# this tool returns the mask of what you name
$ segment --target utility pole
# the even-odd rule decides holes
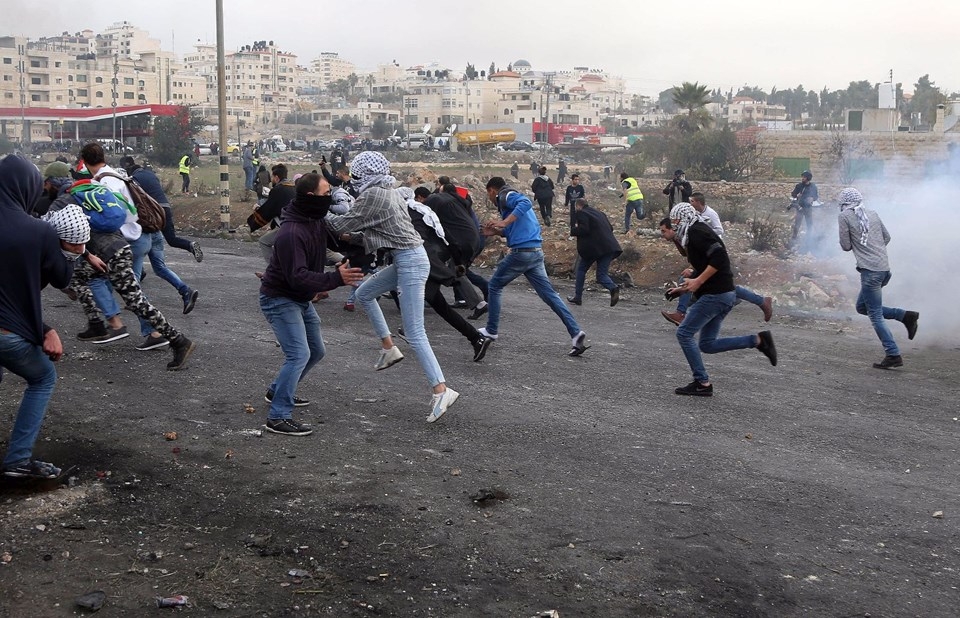
[[[405,130],[407,142],[407,147],[406,149],[409,153],[410,149],[410,142],[409,119],[409,99],[405,96],[403,97],[404,111],[404,120]]]
[[[217,44],[218,110],[218,136],[220,147],[218,152],[220,176],[220,226],[222,231],[229,231],[231,227],[230,207],[229,158],[226,147],[227,137],[227,123],[228,119],[226,106],[224,32],[223,0],[216,0]]]
[[[116,128],[117,89],[118,85],[118,74],[119,70],[118,55],[115,51],[114,56],[113,72],[112,87],[112,103],[111,103],[113,115],[112,122],[112,136],[111,151],[115,153],[116,147],[116,139],[117,135]]]
[[[549,132],[548,128],[550,118],[549,114],[550,100],[550,92],[552,88],[552,79],[555,74],[551,72],[549,73],[545,73],[545,83],[544,87],[546,96],[546,105],[544,115],[546,120],[541,125],[541,136],[543,139],[541,146],[541,166],[545,160],[546,145],[549,143]]]
[[[29,137],[25,117],[26,96],[25,85],[25,66],[21,50],[21,57],[18,64],[20,75],[20,100],[21,122],[20,137],[21,147],[27,142]]]

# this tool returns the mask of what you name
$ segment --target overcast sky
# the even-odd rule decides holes
[[[461,71],[469,61],[484,71],[493,60],[501,68],[521,57],[538,69],[561,70],[579,66],[604,69],[628,79],[628,90],[652,95],[683,81],[696,81],[724,91],[744,85],[779,88],[838,89],[855,80],[887,81],[890,69],[909,93],[918,77],[926,73],[948,93],[960,91],[960,46],[957,42],[960,1],[808,0],[797,2],[688,0],[682,3],[633,0],[549,0],[544,2],[436,0],[323,2],[302,0],[224,0],[226,49],[231,50],[256,40],[273,40],[305,65],[322,51],[335,51],[364,70],[394,60],[403,66],[436,62]],[[33,0],[2,0],[6,16],[0,34],[22,34],[32,38],[88,28],[99,30],[124,19],[148,31],[182,56],[197,41],[216,42],[215,0],[130,0],[59,7]]]

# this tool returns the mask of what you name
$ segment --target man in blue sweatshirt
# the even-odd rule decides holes
[[[588,349],[585,332],[581,329],[568,308],[551,284],[545,270],[540,225],[532,209],[532,204],[529,198],[508,186],[502,177],[492,177],[486,185],[488,197],[497,207],[502,220],[486,222],[482,231],[485,236],[503,235],[506,239],[510,252],[498,265],[489,282],[488,313],[487,327],[480,329],[481,335],[497,340],[503,288],[520,275],[525,276],[540,297],[560,318],[571,337],[571,349],[568,356],[578,356]]]
[[[324,273],[327,231],[323,220],[332,201],[329,184],[319,174],[309,173],[298,179],[294,200],[281,209],[283,224],[279,227],[268,266],[263,274],[260,290],[260,307],[271,326],[284,354],[284,363],[264,397],[270,404],[266,430],[283,435],[302,436],[312,433],[312,427],[292,419],[292,407],[309,405],[308,401],[295,396],[296,387],[313,366],[323,358],[325,351],[320,329],[320,321],[312,301],[318,293],[359,282],[364,277],[360,268],[350,268],[347,262],[341,264],[336,272]]]
[[[37,166],[17,154],[0,158],[0,263],[4,264],[0,271],[0,371],[6,369],[23,378],[28,384],[17,412],[2,467],[3,475],[14,477],[55,478],[62,472],[54,464],[32,460],[32,451],[56,383],[56,372],[53,363],[62,356],[63,349],[58,334],[42,321],[41,289],[49,284],[62,289],[69,284],[73,271],[73,261],[79,256],[63,250],[58,236],[51,224],[33,218],[30,214],[42,191],[43,181]]]

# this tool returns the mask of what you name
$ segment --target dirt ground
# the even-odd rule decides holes
[[[809,268],[816,260],[737,253],[735,259],[757,288],[777,296],[776,315],[768,326],[754,306],[737,307],[723,326],[728,335],[772,329],[781,359],[776,368],[751,349],[705,358],[717,391],[713,399],[678,398],[671,392],[690,378],[657,286],[679,269],[680,260],[655,239],[624,237],[642,256],[628,267],[637,283],[613,309],[602,292],[590,291],[575,312],[593,346],[582,358],[567,358],[569,339],[561,324],[521,280],[507,288],[500,337],[482,363],[472,363],[469,344],[429,313],[428,332],[449,383],[462,397],[439,423],[425,423],[429,390],[412,352],[394,369],[373,371],[378,346],[365,315],[342,311],[343,289],[318,305],[328,354],[303,383],[298,394],[314,402],[295,413],[318,428],[312,436],[294,439],[261,432],[267,409],[262,397],[282,358],[257,304],[258,250],[240,234],[202,239],[205,260],[168,248],[168,263],[202,295],[194,313],[182,317],[174,289],[151,275],[143,287],[175,325],[201,344],[185,372],[166,372],[169,351],[136,352],[137,335],[102,347],[76,341],[74,334],[86,327],[80,309],[57,291],[45,291],[47,321],[60,330],[66,350],[36,456],[75,468],[73,487],[25,494],[6,484],[0,495],[0,617],[70,616],[79,613],[73,599],[96,589],[107,593],[102,616],[142,616],[157,613],[155,597],[189,596],[188,614],[235,616],[536,616],[551,609],[566,616],[954,616],[960,597],[960,509],[958,348],[923,327],[912,343],[894,327],[907,366],[887,373],[869,368],[883,353],[865,318],[852,319],[788,293],[804,270],[827,289],[847,290],[850,278]],[[5,440],[23,383],[7,374],[0,388],[0,434]],[[564,234],[554,227],[546,241],[557,271],[562,271]],[[571,281],[555,278],[560,294],[570,294]],[[383,303],[389,323],[400,324],[394,308]],[[189,225],[190,209],[177,207]]]

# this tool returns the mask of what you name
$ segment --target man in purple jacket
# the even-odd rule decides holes
[[[325,352],[320,329],[320,320],[311,301],[319,293],[359,282],[363,276],[361,269],[348,267],[347,263],[340,264],[336,272],[324,273],[327,231],[323,220],[332,201],[329,183],[318,174],[310,173],[298,179],[294,200],[282,209],[281,225],[276,236],[270,261],[262,277],[259,300],[261,309],[271,326],[284,354],[284,364],[266,393],[265,400],[271,404],[265,429],[271,432],[285,435],[304,436],[313,432],[312,427],[294,420],[292,414],[293,406],[307,406],[309,401],[295,397],[297,385],[312,367],[323,358]]]

